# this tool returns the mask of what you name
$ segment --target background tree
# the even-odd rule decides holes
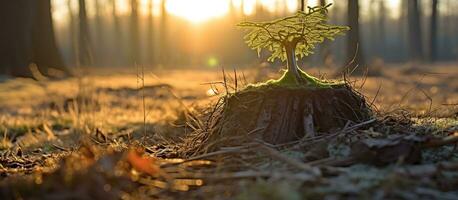
[[[136,0],[131,0],[131,5],[130,26],[130,54],[131,64],[134,64],[140,62],[139,49],[139,34],[138,19],[139,21],[138,14],[138,1]]]
[[[2,29],[0,32],[0,72],[8,75],[19,76],[32,77],[32,72],[28,65],[35,63],[42,74],[51,76],[55,75],[51,69],[56,69],[68,74],[69,73],[62,60],[55,41],[51,11],[51,5],[49,0],[34,1],[24,0],[17,0],[13,1],[3,1],[0,10],[0,25]]]
[[[422,35],[422,31],[420,23],[420,6],[418,0],[408,0],[407,16],[408,20],[408,30],[409,52],[409,56],[411,60],[413,60],[417,61],[422,59],[423,54]]]
[[[329,47],[329,43],[328,41],[324,41],[321,45],[320,51],[322,64],[326,65],[324,66],[330,66],[327,64],[329,64],[333,61],[330,61],[331,57],[331,52]],[[320,6],[325,7],[327,4],[326,0],[320,0]]]
[[[79,50],[79,54],[80,64],[86,66],[93,64],[92,50],[88,24],[87,18],[86,5],[86,0],[79,0],[79,46],[78,44]]]
[[[69,47],[70,51],[70,56],[69,56],[72,63],[76,63],[78,66],[79,61],[78,56],[77,34],[75,22],[76,21],[75,18],[72,5],[72,0],[67,0],[67,8],[69,15],[69,31],[70,43]]]
[[[124,48],[125,50],[123,30],[122,29],[120,19],[117,13],[118,11],[117,4],[117,0],[111,0],[112,6],[112,15],[111,13],[113,20],[113,41],[114,46],[111,47],[114,49],[114,53],[117,55],[118,59],[117,61],[120,63],[124,63],[125,61],[125,55]]]
[[[95,64],[99,65],[104,64],[105,53],[104,52],[106,51],[105,46],[104,32],[104,28],[103,17],[101,13],[101,5],[100,0],[96,0],[94,1],[95,15],[95,33],[97,40],[95,41],[96,53]]]
[[[437,42],[438,22],[438,10],[437,12],[438,4],[438,0],[432,0],[431,13],[430,31],[429,46],[430,46],[429,57],[430,61],[434,62],[437,58]]]
[[[159,42],[160,54],[160,61],[162,65],[166,65],[167,64],[168,56],[168,48],[167,39],[168,41],[167,32],[168,14],[166,10],[166,0],[162,0],[161,3],[161,13],[160,32],[160,38]]]
[[[379,9],[379,13],[378,11],[379,16],[378,25],[379,28],[378,39],[377,38],[378,43],[377,48],[378,46],[378,55],[383,58],[384,56],[386,41],[386,15],[385,17],[386,13],[385,1],[383,0],[379,0],[379,5],[378,3]]]
[[[361,41],[360,37],[359,18],[359,0],[348,0],[347,20],[348,26],[351,28],[348,34],[347,45],[347,62],[351,62],[353,59],[353,65],[351,70],[356,69],[355,71],[360,74],[366,70],[364,68],[366,67],[364,61]]]
[[[153,0],[149,0],[148,3],[148,17],[147,24],[148,22],[147,29],[147,53],[148,51],[147,61],[149,64],[154,65],[155,56],[154,51],[154,33],[153,26],[154,28],[153,9]]]

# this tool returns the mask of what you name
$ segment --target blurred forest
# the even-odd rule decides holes
[[[65,65],[71,68],[75,66],[95,66],[99,67],[130,66],[136,65],[160,67],[215,67],[219,66],[240,67],[264,62],[266,55],[262,54],[259,59],[243,42],[243,31],[236,28],[236,24],[245,20],[260,21],[286,16],[299,10],[301,3],[297,0],[195,0],[191,1],[177,0],[50,0],[30,5],[28,9],[40,8],[41,17],[32,16],[34,12],[28,12],[32,18],[46,19],[47,8],[51,14],[52,21],[41,20],[40,27],[33,35],[34,39],[18,36],[27,34],[29,27],[17,26],[18,23],[31,24],[26,19],[13,21],[4,20],[3,24],[16,31],[6,31],[3,35],[1,51],[3,66],[0,72],[20,75],[25,73],[11,71],[19,66],[27,66],[31,63],[54,66]],[[422,62],[455,61],[458,57],[458,28],[457,19],[458,0],[349,0],[345,1],[325,0],[306,0],[306,5],[311,6],[333,4],[330,10],[330,23],[349,26],[353,29],[344,37],[339,37],[332,43],[326,42],[315,50],[315,54],[304,61],[306,66],[342,66],[354,59],[361,66],[369,66],[410,61]],[[27,1],[21,0],[5,3],[2,19],[8,19],[19,14],[16,10],[26,11],[25,7],[18,7],[18,4],[32,4]],[[19,49],[31,49],[25,45],[28,41],[39,41],[32,45],[36,50],[31,52],[48,52],[41,57],[29,52],[21,59],[18,55]],[[53,50],[45,49],[54,46],[59,50],[51,56]],[[35,39],[41,34],[48,38]]]

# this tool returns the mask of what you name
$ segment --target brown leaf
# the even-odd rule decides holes
[[[419,163],[421,160],[421,149],[418,144],[425,140],[422,138],[414,136],[398,137],[379,139],[368,139],[359,141],[352,145],[351,152],[351,156],[357,160],[361,162],[377,165],[385,165],[397,162],[402,162],[411,164],[415,163]]]
[[[127,154],[127,160],[134,169],[140,172],[146,173],[150,175],[155,175],[159,173],[160,171],[160,167],[156,164],[157,160],[155,158],[144,155],[144,150],[139,148],[135,149],[131,149]]]

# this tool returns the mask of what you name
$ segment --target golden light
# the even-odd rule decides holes
[[[230,0],[191,0],[193,1],[187,0],[168,0],[166,3],[166,8],[167,12],[173,15],[181,17],[194,23],[198,23],[226,15],[229,11],[229,6]]]
[[[277,0],[261,0],[261,2],[260,2],[262,6],[268,10],[270,12],[275,12],[277,3]]]
[[[307,2],[307,6],[313,7],[316,6],[320,6],[321,3],[320,0],[308,0]],[[334,3],[334,2],[329,0],[325,2],[328,4],[330,3]]]
[[[399,7],[401,6],[401,0],[388,0],[386,4],[385,5],[387,10],[389,11],[392,18],[399,18],[401,14],[400,11]]]
[[[116,10],[117,14],[123,15],[131,13],[130,12],[130,6],[128,1],[126,0],[115,0],[116,2],[116,7],[117,5]]]
[[[243,13],[246,15],[250,15],[254,13],[255,8],[256,4],[256,0],[244,0],[243,3],[244,3],[243,8]]]
[[[288,0],[286,3],[288,11],[291,12],[296,12],[298,8],[298,1],[292,0]]]
[[[242,5],[242,1],[244,0],[232,0],[232,3],[234,7],[238,9],[239,7],[240,9]]]

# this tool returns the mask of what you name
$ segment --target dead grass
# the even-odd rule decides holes
[[[180,141],[194,131],[202,128],[205,121],[201,114],[210,112],[218,98],[214,91],[224,94],[226,86],[217,82],[223,79],[219,71],[201,70],[169,70],[155,71],[145,70],[145,85],[144,90],[146,117],[144,121],[143,101],[139,91],[135,72],[108,72],[101,70],[94,72],[80,80],[74,79],[40,82],[21,79],[13,79],[0,84],[0,172],[2,176],[0,183],[0,196],[8,198],[31,197],[40,199],[59,198],[97,199],[106,198],[141,199],[151,198],[172,199],[180,198],[195,199],[255,199],[276,198],[280,199],[367,198],[377,196],[383,198],[456,199],[458,153],[455,145],[447,145],[423,151],[423,163],[410,164],[401,159],[387,166],[378,168],[364,162],[348,166],[340,159],[351,156],[352,143],[373,138],[383,142],[394,135],[417,135],[422,139],[432,136],[440,138],[458,133],[458,87],[456,66],[422,66],[422,74],[415,74],[401,66],[388,66],[383,76],[352,79],[355,88],[367,96],[368,102],[373,102],[380,112],[377,122],[372,121],[361,124],[351,124],[328,135],[320,135],[291,143],[274,146],[259,141],[221,148],[217,152],[200,151],[194,154],[188,154],[187,160],[179,153]],[[275,78],[276,70],[265,70],[259,73],[247,70],[237,72],[240,81],[237,90],[246,82]],[[202,142],[198,137],[186,144],[197,146]],[[312,68],[311,73],[315,75],[326,73]],[[143,125],[147,126],[147,138],[143,138]],[[139,146],[144,152],[129,154]],[[227,82],[234,84],[235,79],[228,78]],[[151,172],[151,167],[160,171]]]

